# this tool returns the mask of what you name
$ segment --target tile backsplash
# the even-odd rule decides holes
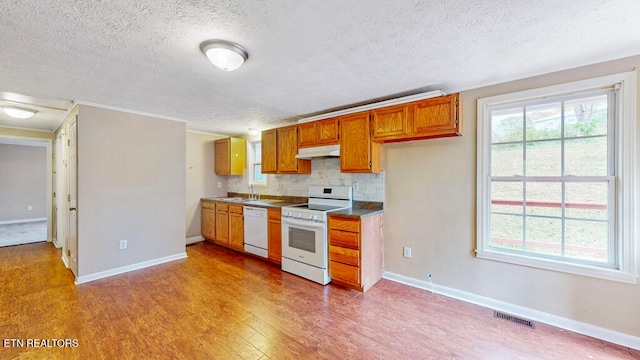
[[[307,196],[308,187],[312,185],[330,186],[353,186],[353,200],[359,201],[384,202],[384,172],[376,174],[362,174],[340,173],[340,158],[312,159],[312,174],[294,175],[267,175],[267,186],[258,185],[254,186],[254,192],[264,194],[294,196]],[[248,176],[228,176],[228,192],[249,193]]]

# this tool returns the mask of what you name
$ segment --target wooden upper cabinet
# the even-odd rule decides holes
[[[320,146],[331,145],[337,145],[339,142],[339,118],[332,118],[298,124],[298,147],[300,148]]]
[[[460,136],[459,105],[459,94],[453,94],[409,103],[372,110],[373,140],[379,142],[392,142],[434,138],[456,136]]]
[[[246,142],[244,139],[234,138],[226,138],[215,141],[215,173],[218,175],[243,175],[246,164]]]
[[[278,172],[284,173],[288,172],[292,172],[294,173],[298,171],[298,166],[297,159],[295,157],[298,149],[297,142],[297,125],[293,125],[277,129],[278,149],[277,158],[278,156]]]
[[[411,134],[423,137],[436,137],[461,136],[459,117],[459,94],[453,94],[451,95],[428,99],[419,102],[413,103],[413,116],[410,130]]]
[[[277,173],[284,173],[307,174],[311,172],[311,160],[301,160],[296,158],[298,150],[298,125],[292,125],[277,129]]]
[[[298,124],[298,133],[297,137],[298,141],[298,147],[300,148],[317,146],[318,140],[317,122],[312,122],[302,123]]]
[[[341,166],[341,172],[380,172],[380,143],[374,143],[371,138],[370,115],[370,111],[340,116],[340,136],[341,154],[340,158]]]
[[[261,159],[262,172],[264,174],[273,174],[277,173],[277,133],[276,129],[262,131],[261,142],[262,161]]]
[[[408,120],[410,116],[410,106],[406,104],[402,104],[373,110],[371,112],[372,120],[373,139],[377,141],[383,139],[406,135],[408,131]]]
[[[325,119],[316,121],[317,125],[317,145],[335,145],[339,143],[339,117]]]

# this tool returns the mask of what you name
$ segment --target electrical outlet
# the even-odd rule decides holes
[[[119,249],[126,249],[127,247],[127,240],[120,240],[119,245]]]
[[[407,258],[411,258],[411,247],[405,247],[407,246],[403,247],[404,256],[403,254],[403,256]]]
[[[30,205],[27,206],[27,211],[32,211],[33,209],[34,208]]]
[[[220,182],[218,182],[217,185],[218,188],[221,188],[222,187],[222,183]]]

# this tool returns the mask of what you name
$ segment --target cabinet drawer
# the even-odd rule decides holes
[[[243,206],[241,205],[228,205],[229,207],[229,212],[233,213],[242,214],[243,212]]]
[[[228,211],[229,209],[229,205],[227,204],[218,202],[217,204],[216,202],[216,210],[221,211]]]
[[[342,281],[358,285],[360,284],[360,268],[354,266],[348,265],[333,261],[330,261],[330,275],[333,279]]]
[[[348,231],[353,232],[360,232],[360,220],[356,219],[351,219],[335,217],[329,217],[329,228],[332,229]]]
[[[215,210],[215,207],[216,203],[214,202],[206,201],[202,201],[201,205],[203,209],[208,209]]]
[[[332,246],[344,247],[352,249],[359,250],[359,234],[357,233],[338,230],[331,229],[329,232],[329,244]]]
[[[333,261],[345,264],[360,267],[360,253],[358,250],[354,250],[335,246],[330,246],[329,252],[329,257],[331,261]]]

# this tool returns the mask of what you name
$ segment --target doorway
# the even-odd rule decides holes
[[[12,137],[1,135],[0,140],[0,192],[0,242],[0,247],[24,244],[35,242],[52,240],[52,226],[51,222],[52,212],[51,206],[52,202],[51,170],[52,142],[48,139],[24,137]]]

